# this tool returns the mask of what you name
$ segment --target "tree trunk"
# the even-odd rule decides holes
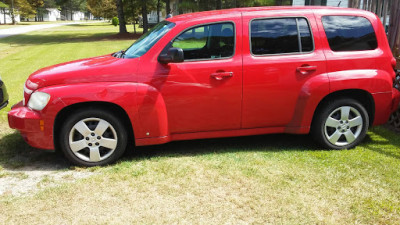
[[[157,0],[157,23],[161,22],[160,21],[160,0]]]
[[[5,8],[3,8],[4,18],[4,24],[8,23],[6,21],[6,12]]]
[[[167,15],[171,14],[170,1],[171,0],[167,0],[165,1],[166,3],[166,15]]]
[[[148,30],[148,17],[146,0],[142,0],[142,10],[143,26],[143,34],[147,32]]]
[[[15,25],[16,25],[15,15],[14,8],[14,0],[12,0],[11,3],[11,12],[12,24]]]
[[[124,14],[123,8],[123,4],[122,0],[116,0],[117,11],[118,15],[119,23],[119,32],[120,34],[125,33],[127,33],[126,24]]]
[[[218,10],[222,9],[222,0],[216,0],[216,9]]]
[[[183,14],[183,10],[181,4],[182,4],[182,0],[179,0],[178,10],[178,14]]]
[[[136,19],[135,10],[136,9],[132,8],[132,14],[133,22],[134,34],[138,33],[136,31]],[[133,5],[133,0],[131,0],[131,4]]]

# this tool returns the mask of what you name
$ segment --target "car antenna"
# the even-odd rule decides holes
[[[338,5],[336,6],[339,7],[340,7],[340,5],[342,1],[339,1]]]

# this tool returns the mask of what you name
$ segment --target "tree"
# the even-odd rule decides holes
[[[4,19],[4,24],[6,24],[6,9],[9,9],[9,5],[6,4],[2,2],[0,2],[0,11],[4,12],[3,13]]]
[[[31,6],[35,11],[36,13],[35,17],[35,21],[41,21],[43,18],[42,19],[43,15],[43,14],[45,10],[44,8],[43,10],[44,2],[43,0],[28,0],[28,1]]]
[[[96,17],[101,17],[109,19],[117,15],[116,6],[114,0],[87,0],[87,6],[89,11]]]
[[[86,11],[87,9],[87,4],[86,0],[55,0],[58,6],[59,5],[61,7],[61,11],[65,13],[66,19],[68,19],[73,20],[72,15],[74,11]],[[69,19],[68,16],[68,12],[70,12],[71,17]]]
[[[127,33],[125,18],[124,14],[123,1],[121,0],[116,0],[116,6],[118,15],[119,23],[119,32],[120,34]]]
[[[17,13],[21,15],[23,17],[30,18],[28,17],[33,17],[36,15],[36,11],[34,7],[26,0],[14,0],[14,6],[17,11]],[[12,16],[13,24],[15,24],[15,13],[13,13],[14,10],[12,9]],[[11,2],[13,2],[12,0]]]
[[[171,13],[170,2],[170,0],[165,0],[166,8],[166,13],[167,15]]]
[[[141,0],[142,6],[141,4],[142,8],[142,12],[143,24],[143,33],[146,33],[148,30],[148,20],[147,13],[148,15],[147,6],[147,1],[145,0]]]

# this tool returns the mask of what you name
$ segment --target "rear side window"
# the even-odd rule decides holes
[[[313,51],[314,46],[309,24],[305,18],[272,18],[270,19],[256,19],[251,22],[251,50],[252,54],[256,55],[277,54],[294,53],[309,52]]]
[[[352,51],[373,50],[377,48],[377,41],[375,33],[373,28],[369,20],[363,17],[351,16],[322,16],[322,21],[325,31],[331,50],[336,51]]]
[[[232,57],[234,55],[235,41],[235,31],[233,23],[227,22],[228,23],[223,23],[204,25],[192,28],[179,35],[172,43],[172,47],[180,48],[183,49],[184,55],[184,60],[204,60],[224,58]]]

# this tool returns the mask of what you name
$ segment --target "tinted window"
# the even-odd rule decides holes
[[[362,17],[348,16],[324,16],[322,20],[325,31],[330,47],[334,51],[353,51],[368,50],[372,50],[377,48],[377,41],[374,30],[371,24],[367,19]]]
[[[232,23],[221,23],[219,24],[214,24],[201,26],[190,29],[186,31],[177,37],[172,44],[173,47],[182,48],[184,52],[184,60],[209,59],[213,59],[229,57],[233,56],[234,52],[235,37],[234,36],[234,27]]]
[[[256,55],[271,54],[279,54],[288,53],[307,52],[313,50],[313,42],[309,26],[307,20],[303,18],[275,18],[273,19],[259,19],[251,22],[251,47],[252,53]]]

